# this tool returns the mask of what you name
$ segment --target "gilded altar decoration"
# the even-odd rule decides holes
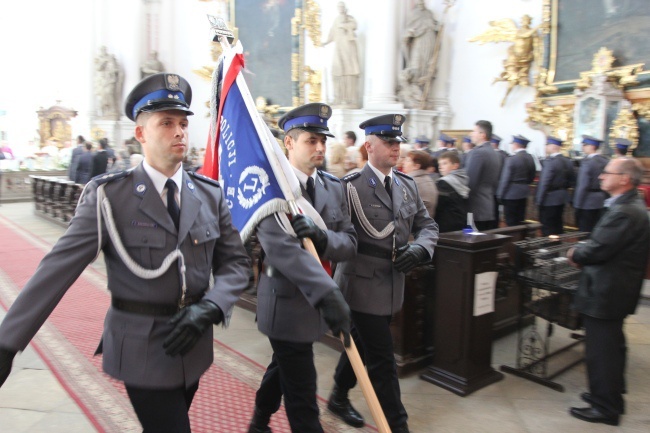
[[[40,145],[43,146],[50,142],[54,142],[59,148],[63,147],[65,142],[72,140],[72,129],[69,121],[77,115],[77,111],[64,107],[60,105],[61,101],[56,101],[56,105],[46,109],[41,108],[38,112],[39,125]]]
[[[503,61],[504,71],[493,80],[493,84],[502,81],[508,84],[505,96],[502,101],[501,106],[505,105],[506,100],[511,91],[517,86],[526,87],[530,85],[530,70],[533,62],[541,66],[543,45],[541,36],[549,31],[549,22],[545,20],[539,25],[531,28],[532,18],[528,15],[524,15],[521,20],[521,24],[518,28],[516,22],[509,18],[489,22],[491,28],[481,34],[470,39],[469,41],[483,44],[487,42],[510,42],[511,44],[508,50],[508,57]]]
[[[527,106],[528,118],[525,120],[533,127],[544,131],[546,135],[558,137],[563,140],[562,152],[566,154],[571,150],[574,133],[574,124],[573,117],[574,107],[571,105],[550,105],[537,98],[534,103]]]
[[[294,17],[291,20],[291,32],[292,38],[296,41],[293,45],[294,49],[291,56],[291,79],[294,91],[293,90],[292,106],[300,106],[305,100],[305,90],[308,84],[312,87],[320,87],[322,78],[319,73],[317,78],[305,73],[308,67],[305,63],[305,39],[307,35],[314,46],[317,47],[321,46],[321,36],[320,5],[314,0],[305,0],[303,4],[303,8],[296,8]],[[318,79],[318,83],[309,81]]]
[[[634,106],[628,101],[624,101],[620,110],[609,131],[609,142],[613,143],[616,138],[623,138],[629,140],[632,144],[629,150],[631,152],[637,147],[639,138],[639,132],[638,123],[633,113]]]
[[[576,88],[584,89],[592,86],[593,78],[598,75],[605,75],[607,80],[619,88],[622,88],[639,84],[637,73],[643,71],[643,63],[636,64],[619,67],[613,67],[615,60],[612,50],[610,50],[605,47],[601,47],[599,51],[594,56],[592,63],[592,70],[580,73],[580,79],[576,84]]]

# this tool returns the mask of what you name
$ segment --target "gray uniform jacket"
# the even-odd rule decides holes
[[[469,198],[469,208],[473,215],[475,221],[487,221],[494,220],[494,198],[499,181],[499,174],[501,165],[499,156],[491,146],[489,142],[484,142],[469,152],[465,163],[465,167],[469,180],[470,193]]]
[[[517,152],[513,155],[508,157],[505,161],[496,195],[499,199],[514,200],[527,198],[530,192],[529,186],[534,180],[536,173],[535,163],[533,158],[525,149]]]
[[[300,240],[285,233],[277,222],[275,216],[272,215],[263,219],[257,228],[257,237],[265,253],[264,264],[266,271],[260,275],[258,287],[257,319],[259,331],[274,339],[296,342],[317,342],[328,329],[316,306],[323,297],[338,287],[322,266],[307,250],[303,249]],[[356,252],[357,242],[356,234],[350,219],[347,202],[341,182],[332,175],[319,171],[318,180],[315,184],[316,209],[323,219],[327,227],[328,243],[321,259],[337,262],[353,258]],[[303,191],[304,197],[309,196]]]
[[[115,224],[123,243],[131,258],[144,268],[157,269],[165,257],[179,245],[185,259],[188,296],[201,296],[217,304],[224,313],[228,314],[241,293],[248,286],[250,261],[236,229],[232,226],[231,216],[217,182],[193,177],[184,172],[181,199],[180,223],[178,233],[158,192],[140,163],[134,170],[104,177],[106,196],[112,205]],[[213,361],[212,327],[205,333],[193,349],[184,356],[168,356],[161,345],[173,328],[168,324],[170,317],[141,315],[117,310],[110,307],[105,318],[103,337],[103,368],[105,372],[131,386],[152,389],[176,388],[195,384]],[[95,257],[98,243],[96,202],[98,185],[102,180],[98,178],[89,183],[68,229],[42,261],[8,312],[0,327],[0,347],[15,351],[23,350],[70,287]],[[174,264],[160,277],[148,280],[137,277],[123,263],[107,233],[103,219],[102,246],[107,269],[108,289],[112,295],[125,300],[172,305],[178,304],[181,292],[181,278],[178,265]],[[211,275],[215,281],[210,285]]]
[[[420,197],[414,180],[401,172],[393,170],[392,200],[370,166],[366,165],[362,171],[342,178],[344,183],[351,183],[356,189],[365,215],[373,227],[379,231],[383,230],[388,223],[395,221],[394,239],[392,234],[383,239],[374,239],[360,225],[356,211],[352,208],[352,221],[356,229],[359,241],[358,252],[355,258],[338,264],[334,279],[343,292],[351,309],[358,312],[386,316],[400,311],[403,305],[405,274],[394,269],[390,256],[394,247],[398,248],[408,243],[410,235],[414,235],[414,243],[423,246],[432,258],[438,235],[438,226],[428,214]],[[376,257],[386,253],[389,257]],[[374,251],[375,256],[366,254]]]
[[[579,209],[603,209],[604,201],[609,195],[600,189],[599,175],[600,175],[609,161],[605,156],[596,154],[592,157],[587,157],[582,160],[579,169],[573,199],[573,207]]]
[[[576,263],[583,266],[575,299],[575,307],[578,312],[601,319],[620,319],[635,312],[646,273],[650,248],[650,224],[645,205],[638,195],[635,188],[616,199],[612,205],[602,216],[586,242],[577,244],[572,258]]]
[[[571,160],[560,154],[546,159],[542,162],[542,168],[537,188],[535,203],[540,206],[557,206],[566,204],[569,200],[569,194],[567,189],[573,187],[575,183],[575,174]]]

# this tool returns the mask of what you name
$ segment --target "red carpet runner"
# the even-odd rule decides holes
[[[105,288],[105,277],[89,267],[70,289],[31,343],[63,386],[84,412],[99,432],[140,432],[141,428],[133,411],[121,383],[112,379],[101,371],[101,358],[93,355],[101,335],[105,313],[109,305],[110,298]],[[261,366],[215,340],[214,350],[215,362],[202,378],[190,412],[193,433],[233,433],[246,432],[254,401],[254,395],[264,370]],[[51,245],[4,218],[0,217],[0,305],[6,309],[10,306]],[[324,401],[320,399],[321,421],[326,432],[352,432],[377,431],[371,428],[353,429],[334,419],[325,409]],[[275,433],[290,433],[284,408],[280,412],[273,417],[271,427]]]

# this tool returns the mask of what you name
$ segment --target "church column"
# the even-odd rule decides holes
[[[398,48],[400,37],[398,30],[399,14],[398,8],[399,2],[395,0],[375,0],[372,4],[373,15],[372,20],[372,25],[368,26],[366,40],[365,67],[365,82],[364,109],[403,109],[403,105],[396,100],[396,82],[397,70],[400,65]]]

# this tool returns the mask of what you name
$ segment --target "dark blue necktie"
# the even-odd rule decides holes
[[[168,212],[172,219],[174,223],[177,230],[178,230],[180,217],[180,209],[176,201],[175,196],[176,185],[174,181],[168,178],[165,185],[167,189],[167,206]]]
[[[384,180],[384,185],[386,190],[388,194],[392,201],[391,177],[388,176],[386,176]]]
[[[310,197],[312,204],[315,204],[315,187],[314,180],[311,176],[309,177],[308,177],[306,189],[307,192]]]

